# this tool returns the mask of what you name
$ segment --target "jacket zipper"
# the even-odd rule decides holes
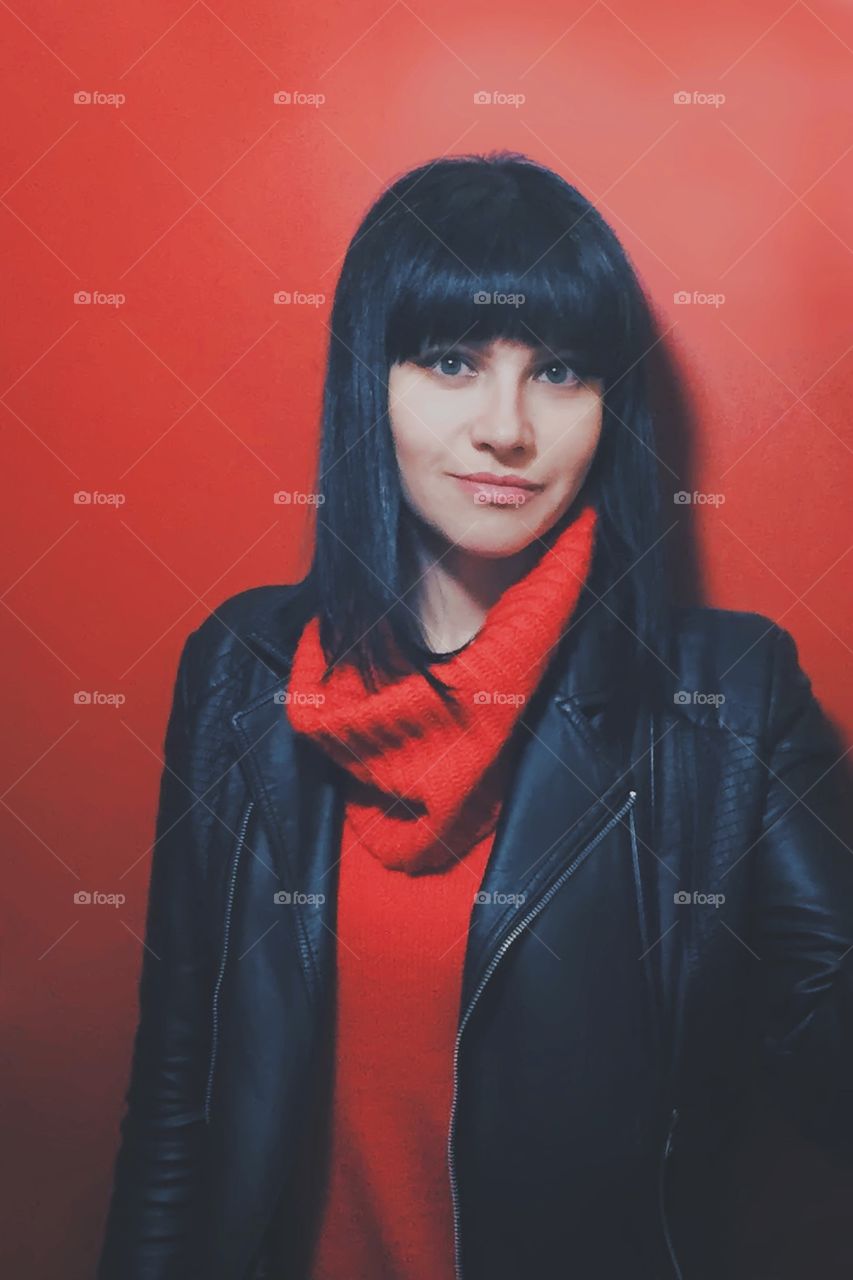
[[[683,1280],[682,1274],[673,1244],[667,1215],[665,1182],[666,1178],[666,1166],[673,1147],[673,1135],[679,1116],[678,1108],[673,1108],[670,1114],[665,1140],[661,1154],[659,1172],[659,1203],[661,1222],[674,1273],[678,1280]]]
[[[205,1121],[209,1125],[213,1084],[219,1037],[219,1004],[221,987],[224,977],[228,953],[232,910],[235,894],[238,869],[250,817],[254,804],[254,800],[250,800],[244,813],[233,859],[225,912],[222,953],[212,1001],[212,1027],[211,1048],[208,1077],[205,1100]]]
[[[601,841],[632,806],[637,798],[637,791],[631,790],[620,808],[581,850],[537,903],[507,936],[491,960],[460,1021],[454,1047],[452,1074],[452,1096],[447,1151],[452,1203],[454,1234],[454,1260],[456,1280],[462,1280],[459,1202],[454,1159],[454,1138],[458,1096],[458,1068],[460,1044],[463,1031],[483,990],[499,962],[514,941],[545,906],[593,848]]]

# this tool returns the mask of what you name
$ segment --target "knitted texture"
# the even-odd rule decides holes
[[[308,1276],[312,1280],[455,1280],[453,1213],[447,1165],[447,1145],[452,1097],[453,1050],[459,1015],[467,934],[472,907],[493,845],[494,832],[443,871],[415,877],[390,871],[354,840],[345,821],[341,844],[336,925],[336,1004],[334,1086],[329,1131],[321,1148],[312,1154],[325,1172]]]
[[[354,663],[340,663],[326,682],[320,681],[327,665],[320,642],[318,617],[310,618],[296,645],[285,709],[294,730],[309,736],[350,774],[346,815],[358,840],[388,868],[413,873],[441,868],[464,853],[495,828],[509,761],[505,747],[513,728],[540,679],[576,605],[592,559],[598,512],[589,503],[546,549],[527,574],[507,588],[487,613],[480,631],[461,652],[441,664],[440,677],[454,688],[455,705],[450,708],[416,670],[380,682],[376,691],[368,691]]]

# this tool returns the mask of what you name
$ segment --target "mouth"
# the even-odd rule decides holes
[[[465,475],[452,475],[465,492],[471,496],[478,505],[518,507],[523,505],[541,492],[543,486],[517,476],[498,476],[486,473],[476,473]]]

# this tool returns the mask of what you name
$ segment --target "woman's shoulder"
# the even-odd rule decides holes
[[[752,653],[756,663],[766,663],[782,635],[791,634],[769,616],[756,611],[740,610],[707,605],[690,605],[673,610],[673,640],[679,651],[685,655],[724,664],[748,659]]]
[[[206,642],[219,643],[236,642],[255,633],[271,639],[284,636],[290,629],[302,604],[307,604],[309,583],[307,578],[293,584],[265,584],[244,589],[226,598],[205,617],[196,629]]]
[[[812,684],[800,664],[797,644],[791,632],[769,616],[756,611],[729,609],[706,605],[692,605],[673,611],[671,664],[678,678],[673,700],[687,715],[706,724],[717,724],[737,732],[754,734],[765,731],[777,712],[809,695]]]
[[[189,690],[189,701],[193,702],[193,693],[202,690],[208,692],[227,682],[237,689],[241,683],[241,675],[261,665],[272,679],[289,662],[296,637],[310,613],[310,584],[306,578],[294,584],[266,584],[244,589],[226,598],[207,614],[187,637],[182,658]]]

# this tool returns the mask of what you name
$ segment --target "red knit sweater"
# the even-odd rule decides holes
[[[300,637],[292,668],[287,713],[295,730],[308,734],[348,770],[337,900],[335,1067],[327,1182],[309,1280],[454,1280],[454,1232],[446,1152],[452,1096],[452,1065],[470,913],[488,861],[508,772],[507,738],[567,626],[591,562],[596,512],[587,506],[528,574],[497,600],[476,638],[437,670],[458,692],[460,715],[448,712],[420,676],[408,676],[369,694],[349,667],[337,668],[328,684],[319,681],[325,667],[314,618]]]
[[[492,847],[494,831],[443,873],[415,877],[390,871],[354,840],[345,818],[339,880],[337,1043],[329,1180],[310,1278],[314,1280],[454,1280],[453,1223],[446,1154],[452,1093],[452,1054],[457,1027],[463,963],[470,911]]]

